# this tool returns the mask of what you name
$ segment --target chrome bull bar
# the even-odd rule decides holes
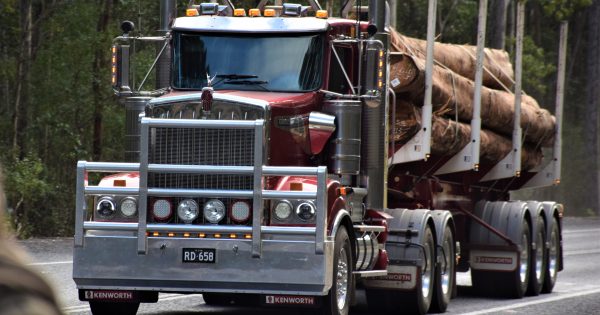
[[[137,231],[137,250],[139,254],[147,254],[147,231],[201,232],[218,233],[252,233],[252,257],[261,258],[263,234],[280,235],[315,235],[315,254],[323,254],[326,235],[327,197],[326,190],[327,170],[325,166],[313,167],[280,167],[263,165],[264,127],[264,120],[244,121],[141,118],[140,163],[119,163],[79,161],[77,168],[75,246],[83,247],[85,232],[89,230]],[[150,128],[158,127],[179,128],[231,129],[254,129],[254,166],[179,165],[169,164],[148,164]],[[165,224],[147,224],[147,200],[149,196],[198,197],[253,198],[253,209],[252,226],[200,225]],[[147,187],[149,172],[176,173],[253,175],[253,190],[178,189]],[[278,227],[262,225],[265,199],[285,199],[314,199],[317,210],[315,227]],[[85,221],[87,209],[86,196],[104,194],[138,196],[138,222],[129,223]],[[87,186],[85,181],[87,172],[139,172],[139,188]],[[263,189],[263,176],[308,176],[317,178],[317,191],[276,191]]]

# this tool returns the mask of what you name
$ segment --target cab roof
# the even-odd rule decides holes
[[[251,33],[271,33],[284,32],[288,33],[293,32],[323,32],[328,30],[330,26],[327,20],[311,17],[236,17],[214,16],[194,16],[192,17],[181,17],[176,19],[172,27],[173,30],[180,31],[222,32]]]

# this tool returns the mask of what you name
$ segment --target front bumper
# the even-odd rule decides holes
[[[288,240],[263,239],[261,258],[252,258],[252,241],[223,239],[148,238],[148,249],[146,255],[138,255],[137,250],[137,237],[94,236],[85,235],[84,246],[74,248],[74,258],[73,277],[79,289],[139,290],[169,292],[220,292],[270,294],[325,295],[331,287],[332,279],[333,242],[326,239],[323,254],[315,254],[314,238],[296,238]],[[216,264],[191,263],[182,263],[182,248],[215,248],[217,252]]]

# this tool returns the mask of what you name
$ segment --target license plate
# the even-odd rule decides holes
[[[216,250],[209,248],[183,248],[182,255],[182,263],[216,263]]]

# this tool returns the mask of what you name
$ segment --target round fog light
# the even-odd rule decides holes
[[[277,203],[274,208],[274,215],[277,219],[282,221],[288,219],[292,211],[292,206],[290,202],[286,200],[284,200]]]
[[[121,201],[120,208],[121,213],[126,217],[130,217],[136,214],[137,212],[137,204],[136,199],[131,197],[127,197]]]
[[[191,199],[185,199],[179,203],[177,210],[178,215],[181,220],[186,223],[190,223],[195,220],[198,216],[199,212],[199,208],[197,202]]]
[[[212,199],[207,201],[204,206],[203,212],[205,217],[210,223],[215,224],[219,223],[223,219],[225,215],[225,206],[222,201],[216,199]]]
[[[249,219],[250,215],[250,207],[247,201],[235,201],[231,206],[231,219],[237,223],[241,223]]]
[[[296,215],[302,220],[307,221],[312,219],[315,215],[315,206],[310,202],[304,202],[300,204],[299,204],[297,208],[296,209]]]
[[[156,220],[162,221],[166,220],[171,216],[172,212],[172,208],[171,204],[168,200],[164,199],[158,199],[153,203],[152,212],[153,215]]]
[[[101,197],[96,206],[96,211],[99,215],[100,216],[106,218],[112,217],[114,214],[116,209],[115,204],[112,198],[110,197]]]

